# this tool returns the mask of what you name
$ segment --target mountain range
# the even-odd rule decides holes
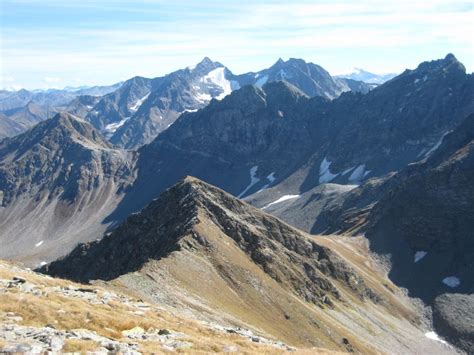
[[[197,110],[207,105],[212,98],[220,100],[234,90],[246,85],[262,86],[267,82],[285,80],[299,88],[309,96],[319,96],[332,99],[349,90],[366,93],[373,87],[361,81],[333,77],[320,66],[297,59],[290,59],[286,62],[280,59],[271,67],[258,72],[235,75],[225,66],[206,57],[195,66],[173,72],[163,77],[152,78],[135,77],[123,82],[111,86],[76,89],[30,92],[23,90],[16,92],[6,92],[4,97],[0,96],[0,110],[9,118],[12,106],[17,110],[28,102],[42,105],[44,110],[52,113],[47,118],[59,111],[66,111],[84,118],[95,126],[114,144],[129,149],[136,149],[144,144],[149,143],[162,131],[168,127],[184,112]],[[4,128],[0,133],[4,136],[11,136],[24,131]],[[80,101],[87,101],[87,104],[76,107]],[[38,121],[46,118],[39,116]],[[98,99],[91,100],[92,95]]]
[[[79,95],[67,104],[69,113],[62,111],[18,135],[0,140],[0,258],[18,260],[52,275],[83,282],[98,280],[118,287],[136,290],[145,298],[207,321],[226,320],[300,347],[313,346],[360,353],[383,352],[389,347],[393,352],[452,353],[453,349],[431,339],[433,329],[467,354],[474,349],[473,325],[454,314],[468,314],[472,306],[472,237],[474,200],[473,177],[474,78],[451,53],[444,58],[425,62],[377,86],[332,77],[319,66],[299,60],[278,61],[270,69],[236,76],[224,66],[207,58],[197,65],[154,79],[136,77],[121,84],[118,89],[102,96]],[[434,311],[432,319],[427,315],[425,306]],[[456,303],[451,310],[446,306],[451,300]]]
[[[93,125],[107,134],[113,143],[128,149],[136,149],[145,144],[149,143],[161,132],[167,128],[184,112],[192,112],[204,107],[213,99],[219,100],[242,86],[249,85],[262,86],[267,82],[285,80],[291,83],[310,96],[319,96],[332,99],[349,90],[367,92],[371,87],[364,83],[351,80],[334,78],[320,66],[297,59],[291,59],[286,62],[280,59],[271,67],[256,73],[250,73],[235,75],[221,63],[215,62],[206,57],[194,67],[176,71],[163,77],[153,79],[135,78],[125,82],[122,88],[115,92],[105,96],[90,112],[86,117]]]
[[[444,59],[422,63],[417,69],[406,72],[366,94],[346,93],[333,101],[318,96],[311,98],[286,81],[268,82],[261,89],[257,86],[245,86],[220,100],[213,100],[204,108],[196,112],[187,112],[153,141],[136,152],[128,152],[112,146],[100,132],[84,120],[64,113],[58,116],[78,123],[90,135],[72,146],[86,149],[92,160],[96,159],[95,151],[110,152],[115,156],[124,157],[129,172],[121,176],[119,184],[127,184],[127,190],[122,187],[109,191],[118,205],[109,207],[115,212],[104,216],[103,226],[120,221],[130,213],[140,209],[183,176],[192,175],[214,184],[242,198],[265,188],[276,194],[260,193],[262,205],[285,195],[298,195],[323,183],[359,184],[369,178],[382,176],[420,159],[436,147],[443,136],[458,125],[473,109],[473,78],[451,54]],[[49,181],[24,175],[24,166],[28,166],[28,175],[42,174],[57,167],[51,165],[56,161],[79,168],[73,153],[66,155],[56,144],[56,128],[63,121],[57,118],[39,125],[30,132],[3,141],[0,158],[0,190],[4,193],[2,215],[10,210],[25,197],[44,190],[46,195],[52,194]],[[61,138],[75,140],[74,125],[68,125]],[[114,166],[113,162],[101,158],[96,163],[84,161],[91,166]],[[69,200],[82,199],[77,190],[71,190]],[[83,182],[77,184],[90,185],[91,190],[102,187],[99,181],[94,184]],[[94,139],[100,139],[100,145],[84,143]],[[38,207],[23,206],[30,213]],[[21,241],[23,233],[18,232],[16,239]],[[49,179],[57,175],[45,174]],[[58,193],[54,198],[63,198]],[[129,87],[124,83],[121,89]]]
[[[364,82],[369,84],[378,85],[382,84],[387,81],[388,81],[397,76],[397,73],[376,74],[365,70],[360,68],[354,68],[354,70],[347,74],[338,75],[335,77],[350,79]]]
[[[37,90],[31,91],[24,89],[16,91],[0,90],[0,138],[15,136],[25,131],[39,122],[46,119],[51,118],[57,113],[64,110],[69,111],[71,102],[82,95],[87,95],[101,96],[118,89],[122,83],[118,83],[110,86],[100,86],[76,88]],[[88,111],[91,108],[87,107]]]

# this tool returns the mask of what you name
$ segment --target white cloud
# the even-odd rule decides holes
[[[47,83],[57,83],[62,81],[62,79],[58,77],[49,77],[47,76],[42,79]]]
[[[11,83],[15,81],[15,78],[11,76],[5,76],[7,77],[3,77],[2,80],[5,83]]]

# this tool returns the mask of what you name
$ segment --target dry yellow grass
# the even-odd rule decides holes
[[[86,329],[94,331],[100,335],[120,341],[128,341],[123,337],[121,332],[138,326],[146,330],[152,329],[167,329],[186,334],[186,341],[193,343],[192,348],[179,350],[186,353],[205,353],[222,352],[226,346],[237,346],[239,353],[250,354],[254,353],[265,354],[277,354],[282,352],[273,347],[255,343],[238,335],[220,332],[210,329],[195,321],[179,317],[164,311],[152,308],[142,315],[130,314],[132,308],[124,303],[110,301],[106,304],[93,304],[84,299],[65,296],[52,291],[44,292],[48,287],[61,286],[88,287],[64,280],[51,278],[21,269],[4,262],[0,262],[0,279],[11,279],[15,276],[19,276],[36,285],[45,293],[41,297],[22,292],[16,288],[9,288],[8,292],[0,293],[0,322],[7,312],[12,312],[22,317],[21,325],[41,327],[50,324],[59,329],[65,330],[78,329]],[[64,351],[75,352],[85,352],[94,350],[96,346],[95,342],[76,340],[68,340]],[[145,341],[137,341],[139,345],[139,350],[145,353],[155,353],[164,351],[159,342]],[[92,287],[100,293],[106,291],[100,287]],[[7,344],[2,344],[0,339],[0,347]],[[331,353],[322,351],[322,354]],[[319,353],[315,350],[311,353]]]
[[[91,352],[97,349],[98,348],[98,344],[96,342],[77,339],[67,339],[63,347],[62,351],[68,353],[75,353],[86,354],[87,352]]]

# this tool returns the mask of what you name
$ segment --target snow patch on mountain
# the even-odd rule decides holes
[[[149,97],[150,93],[148,93],[140,99],[135,102],[129,109],[132,111],[137,111],[139,108],[148,97]]]
[[[256,192],[257,193],[259,193],[269,187],[276,179],[274,176],[274,174],[276,173],[272,172],[266,178],[269,182],[269,183],[264,185],[261,189]]]
[[[442,143],[445,136],[451,132],[452,131],[448,131],[443,134],[437,142],[424,156],[425,158],[429,156],[440,147]]]
[[[198,91],[195,95],[196,100],[200,101],[202,103],[208,103],[212,98],[212,96],[210,94],[199,92]]]
[[[115,133],[117,129],[124,125],[130,118],[131,117],[127,117],[122,120],[118,122],[111,123],[105,126],[104,133],[105,131],[106,136],[110,136],[111,134]]]
[[[444,278],[442,281],[444,284],[451,288],[455,288],[459,286],[461,282],[460,281],[458,277],[452,276],[451,276]]]
[[[261,88],[268,80],[268,75],[266,75],[262,77],[257,80],[255,84],[256,86]]]
[[[284,69],[280,69],[279,73],[278,73],[282,81],[283,80],[284,80],[290,77],[286,72]]]
[[[426,333],[425,332],[425,336],[430,339],[436,341],[440,342],[447,345],[448,343],[439,337],[439,335],[433,331],[431,331]]]
[[[254,166],[250,169],[249,174],[250,172],[250,181],[249,185],[236,197],[240,198],[244,196],[246,192],[250,190],[254,185],[260,181],[260,179],[256,177],[256,173],[258,169],[258,166]]]
[[[425,251],[417,251],[415,254],[414,258],[414,262],[416,263],[422,259],[427,255],[427,252]]]
[[[299,195],[285,195],[263,207],[261,208],[264,209],[265,209],[271,206],[282,202],[287,200],[299,198],[301,196]]]
[[[219,95],[214,98],[220,100],[231,93],[234,90],[238,89],[241,86],[236,82],[232,82],[226,79],[225,74],[225,67],[221,67],[215,69],[211,71],[206,75],[201,78],[202,82],[210,86],[214,86],[218,87],[223,91]]]
[[[342,172],[341,175],[344,176],[346,175],[354,169],[355,169],[355,167],[351,167],[347,169]]]
[[[275,172],[270,173],[267,177],[267,180],[271,181],[269,182],[272,183],[276,180],[275,175],[274,177]]]
[[[319,182],[320,184],[325,183],[327,183],[331,181],[339,175],[340,174],[333,174],[330,172],[330,168],[331,162],[327,160],[326,156],[322,162],[321,161],[319,172]]]
[[[371,171],[365,169],[365,164],[361,164],[363,165],[359,165],[352,173],[349,177],[349,181],[354,182],[358,182],[365,178]]]

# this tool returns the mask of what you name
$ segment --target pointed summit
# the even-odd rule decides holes
[[[452,53],[448,53],[445,58],[446,61],[457,61],[457,59]]]
[[[276,67],[280,66],[284,64],[285,64],[285,62],[281,57],[269,68]]]
[[[281,101],[292,105],[297,103],[303,98],[308,98],[308,96],[302,91],[290,83],[284,80],[282,81],[274,81],[266,83],[263,88],[267,96],[267,100],[269,105],[273,105],[278,108]]]
[[[206,56],[197,64],[200,65],[207,65],[215,63],[208,57]]]
[[[440,59],[431,61],[427,61],[420,64],[413,72],[420,72],[433,73],[438,72],[442,75],[448,73],[456,75],[461,75],[465,74],[466,70],[463,64],[457,60],[457,59],[452,53],[448,53],[445,58]]]
[[[39,151],[47,149],[51,152],[56,152],[59,148],[62,151],[74,144],[82,146],[87,150],[94,149],[111,149],[112,145],[89,123],[66,112],[60,112],[50,119],[44,120],[29,130],[17,136],[8,139],[0,143],[0,157],[4,151],[17,151],[17,154],[23,154],[31,150],[36,151],[39,147]],[[52,156],[50,159],[54,160]]]
[[[205,56],[192,70],[198,75],[204,75],[215,69],[223,66],[221,63],[212,61],[209,57]]]
[[[256,208],[245,203],[220,189],[188,175],[163,193],[140,212],[132,215],[110,235],[100,241],[79,246],[65,259],[53,263],[43,270],[53,275],[59,275],[82,281],[97,279],[109,280],[131,272],[138,271],[148,263],[166,258],[173,252],[200,255],[213,264],[212,249],[218,250],[224,245],[232,243],[236,252],[246,255],[256,266],[268,272],[270,277],[285,282],[291,282],[289,275],[299,275],[298,279],[307,280],[293,285],[297,294],[305,294],[309,302],[320,303],[319,297],[327,292],[337,299],[342,296],[330,279],[334,278],[345,284],[345,277],[329,270],[335,268],[342,272],[350,274],[358,281],[357,286],[345,285],[361,297],[377,298],[359,276],[355,274],[345,262],[329,249],[318,244],[298,231]],[[291,265],[280,263],[289,252],[295,259]],[[318,265],[322,260],[333,267],[320,269]],[[319,278],[325,279],[324,287],[315,282]],[[233,258],[231,254],[223,256],[229,260]],[[304,268],[297,265],[309,264]],[[205,224],[210,229],[202,228]]]

